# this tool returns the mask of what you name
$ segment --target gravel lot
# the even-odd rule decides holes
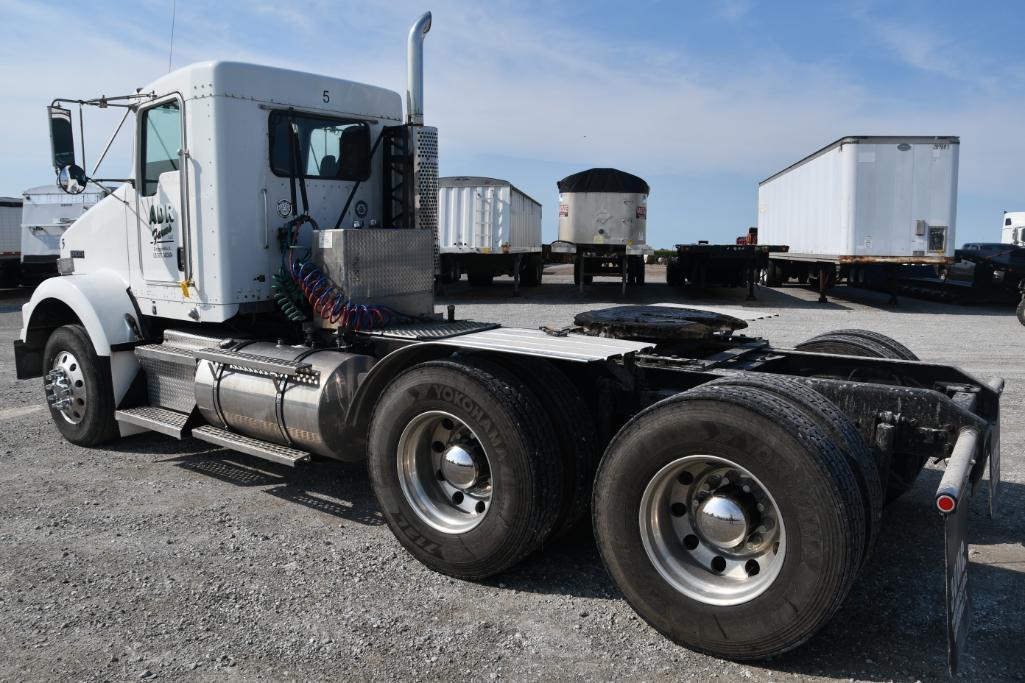
[[[10,343],[18,334],[23,293],[10,292],[0,300],[0,615],[0,680],[196,678],[343,679],[802,679],[925,680],[946,678],[941,520],[931,505],[940,470],[927,469],[912,492],[887,509],[878,549],[835,620],[803,649],[768,662],[742,666],[693,653],[664,639],[633,614],[607,578],[587,528],[488,583],[466,583],[429,572],[404,552],[382,521],[362,466],[322,464],[292,470],[195,442],[179,442],[157,435],[134,436],[103,450],[80,449],[61,440],[49,421],[39,381],[16,382]],[[623,302],[681,301],[765,307],[780,316],[752,323],[749,331],[784,347],[831,328],[864,327],[895,336],[927,360],[959,365],[980,377],[1003,376],[1008,380],[1004,398],[1002,515],[993,522],[985,514],[985,487],[972,505],[971,522],[974,619],[964,673],[972,679],[1023,680],[1022,638],[1025,631],[1025,431],[1021,424],[1025,371],[1020,355],[1025,333],[1010,309],[958,307],[904,299],[898,308],[886,307],[883,294],[838,288],[830,304],[817,304],[813,293],[797,287],[759,291],[760,301],[748,305],[741,290],[715,290],[699,298],[667,289],[661,268],[649,267],[647,286],[623,299],[611,280],[577,293],[564,266],[548,269],[544,286],[513,299],[510,281],[500,279],[488,291],[453,285],[439,303],[455,303],[458,316],[530,327],[568,324],[579,309]]]

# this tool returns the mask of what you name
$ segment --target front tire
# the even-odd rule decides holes
[[[511,375],[495,367],[474,367],[450,361],[435,361],[412,367],[393,381],[380,398],[372,417],[368,447],[368,463],[371,483],[388,525],[404,547],[425,565],[444,574],[469,579],[481,579],[508,569],[534,550],[551,534],[560,511],[563,489],[562,474],[551,423],[523,385]]]
[[[44,348],[44,390],[53,421],[58,430],[69,442],[86,447],[96,446],[114,439],[118,434],[117,424],[114,418],[115,404],[109,364],[103,363],[96,353],[85,329],[80,325],[66,325],[56,329],[50,336]]]
[[[606,452],[597,476],[593,506],[596,538],[603,561],[629,603],[648,623],[678,644],[729,659],[765,658],[793,649],[814,635],[839,608],[858,570],[864,549],[864,515],[857,483],[842,452],[819,426],[792,404],[760,389],[705,385],[662,401],[637,414],[617,435]]]

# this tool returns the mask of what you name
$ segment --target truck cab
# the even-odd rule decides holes
[[[303,181],[309,214],[320,222],[333,224],[351,194],[347,223],[382,221],[381,180],[382,153],[371,158],[372,140],[378,139],[386,126],[402,124],[402,97],[385,89],[333,78],[237,62],[208,62],[189,65],[163,77],[143,89],[135,113],[137,120],[132,177],[66,232],[60,253],[77,276],[105,271],[119,273],[145,315],[198,322],[223,322],[240,313],[267,310],[271,278],[280,263],[277,228],[300,209],[292,178]]]
[[[1001,242],[1005,244],[1012,244],[1016,246],[1025,247],[1025,211],[1007,212],[1005,211],[1003,215],[1003,222],[1001,234]]]

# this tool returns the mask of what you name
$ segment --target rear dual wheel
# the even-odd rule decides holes
[[[899,342],[885,335],[870,330],[854,329],[840,329],[818,335],[796,346],[798,350],[818,353],[914,361],[920,360],[915,353]],[[879,473],[880,478],[884,483],[884,505],[892,502],[912,488],[917,478],[926,465],[928,458],[909,454],[894,453],[887,469]],[[895,377],[892,381],[899,382]],[[891,378],[880,378],[886,380]]]
[[[540,546],[554,532],[564,513],[564,477],[552,423],[528,388],[511,373],[494,364],[435,361],[415,366],[397,377],[379,399],[372,418],[368,446],[368,466],[373,489],[389,526],[403,546],[420,561],[436,571],[461,578],[480,579],[506,570]]]
[[[639,413],[621,429],[605,453],[595,483],[593,511],[596,538],[603,561],[632,607],[657,630],[683,646],[736,660],[770,656],[790,650],[810,638],[837,611],[859,569],[866,547],[866,511],[851,462],[823,425],[799,403],[760,387],[704,385],[662,401]]]

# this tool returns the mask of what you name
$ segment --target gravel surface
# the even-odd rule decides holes
[[[736,664],[690,652],[667,641],[634,615],[604,572],[588,528],[533,556],[505,575],[482,583],[466,583],[430,572],[404,552],[382,521],[363,466],[326,463],[294,470],[204,445],[151,434],[127,438],[106,449],[84,450],[64,442],[50,423],[39,381],[17,382],[10,347],[20,328],[20,293],[0,298],[0,520],[0,680],[217,678],[316,679],[794,679],[930,680],[946,678],[941,520],[931,503],[941,470],[927,468],[913,491],[886,510],[879,546],[837,617],[799,651],[767,662]],[[450,287],[440,304],[454,303],[459,316],[528,327],[567,325],[581,309],[613,303],[674,301],[762,307],[780,316],[751,323],[750,332],[783,347],[830,329],[861,326],[895,336],[926,360],[959,365],[980,377],[1003,376],[1008,381],[1004,399],[1002,516],[992,522],[985,514],[985,484],[973,503],[970,523],[974,618],[964,676],[973,679],[1020,680],[1025,676],[1022,637],[1025,632],[1025,430],[1021,425],[1025,368],[1019,357],[1025,333],[1010,309],[958,307],[904,299],[897,309],[884,305],[885,295],[842,289],[824,306],[806,289],[759,290],[760,301],[748,305],[741,290],[715,290],[699,298],[667,289],[661,268],[649,267],[647,286],[622,298],[617,284],[597,282],[580,295],[571,284],[566,266],[548,269],[544,284],[514,299],[509,281],[500,279],[489,290],[472,290],[464,283]]]

